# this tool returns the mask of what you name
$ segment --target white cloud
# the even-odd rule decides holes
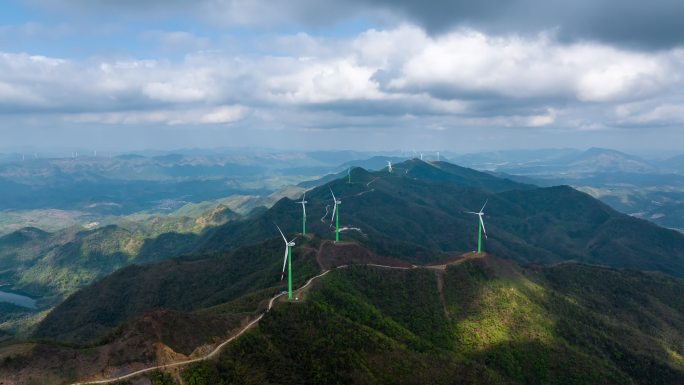
[[[201,123],[210,124],[223,124],[232,123],[242,119],[246,113],[246,109],[241,106],[224,106],[222,107],[216,108],[209,111],[201,116],[200,121]]]
[[[245,116],[247,112],[247,108],[237,105],[231,106],[223,106],[212,108],[193,108],[181,110],[176,110],[166,109],[146,111],[107,112],[99,113],[85,113],[67,114],[63,115],[65,121],[76,123],[92,123],[112,125],[148,125],[152,124],[173,125],[223,124],[230,124],[242,120]]]
[[[672,50],[649,54],[588,42],[561,45],[549,35],[528,36],[492,36],[472,30],[457,30],[434,38],[415,26],[403,25],[389,30],[370,30],[348,39],[319,38],[305,34],[278,36],[263,44],[281,50],[278,56],[259,54],[242,55],[228,54],[218,49],[202,49],[175,61],[162,59],[70,60],[18,53],[0,53],[0,112],[20,108],[27,113],[49,112],[66,116],[71,123],[138,124],[225,124],[247,119],[260,119],[263,124],[286,126],[285,120],[312,127],[333,125],[337,122],[355,124],[371,115],[373,125],[390,126],[405,117],[431,116],[438,120],[424,126],[456,127],[460,124],[497,126],[538,127],[576,124],[577,128],[606,126],[615,123],[677,121],[679,111],[673,101],[669,108],[661,100],[678,99],[684,70],[684,50]],[[618,106],[631,103],[647,103],[650,113],[643,106],[617,115],[611,112]],[[171,39],[192,39],[192,35],[175,32]]]
[[[526,126],[533,127],[539,127],[546,126],[550,125],[554,123],[556,119],[556,113],[554,109],[549,109],[546,114],[538,115],[534,115],[527,118],[527,122]]]
[[[545,35],[540,35],[535,38],[523,38],[518,36],[492,37],[476,31],[465,30],[450,33],[436,38],[429,38],[419,31],[413,32],[425,40],[424,46],[397,69],[397,75],[387,82],[388,90],[405,91],[420,90],[438,93],[450,93],[454,95],[491,94],[511,98],[564,98],[587,102],[605,102],[645,98],[657,94],[673,83],[681,80],[681,68],[672,68],[668,55],[656,55],[625,51],[595,43],[558,44]],[[401,46],[403,39],[396,41],[398,51]]]

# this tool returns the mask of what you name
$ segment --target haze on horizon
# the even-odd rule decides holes
[[[266,0],[133,1],[77,0],[7,0],[0,8],[0,149],[91,148],[107,150],[169,149],[199,147],[252,147],[286,149],[355,149],[359,150],[434,149],[469,152],[516,148],[607,147],[629,151],[680,152],[684,141],[684,4],[678,0],[549,2],[540,0],[512,0],[503,5],[498,2],[353,0],[347,2],[299,0],[286,3]]]

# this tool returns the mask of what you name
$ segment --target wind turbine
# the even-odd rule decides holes
[[[306,192],[304,192],[303,196],[301,201],[295,203],[298,203],[302,205],[303,214],[302,227],[302,235],[306,235],[306,210],[305,205],[309,202],[305,200],[305,196]]]
[[[393,169],[392,170],[392,165],[391,161],[388,160],[387,162],[388,166],[388,172],[391,173],[392,173]]]
[[[440,161],[440,153],[441,152],[437,151],[437,160]]]
[[[423,158],[423,153],[420,153],[420,159],[422,162]]]
[[[338,200],[335,196],[331,188],[329,187],[331,193],[334,201],[334,207],[333,212],[331,218],[331,223],[334,219],[335,223],[335,241],[338,242],[339,240],[339,212],[338,205],[340,205],[342,200]]]
[[[348,169],[348,183],[351,184],[351,165]]]
[[[479,212],[466,212],[471,214],[478,215],[479,219],[478,224],[478,249],[477,251],[479,255],[481,252],[481,237],[483,232],[484,232],[485,238],[486,240],[487,238],[486,232],[483,220],[484,213],[483,211],[488,201],[487,199]]]
[[[283,267],[281,275],[281,281],[283,280],[285,271],[286,263],[288,268],[288,299],[291,300],[292,298],[292,265],[291,261],[292,257],[292,247],[295,246],[294,239],[295,241],[296,237],[289,242],[285,237],[282,231],[277,224],[275,224],[285,243],[286,248],[285,249],[284,260]]]

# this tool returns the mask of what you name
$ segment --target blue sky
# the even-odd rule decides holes
[[[684,3],[679,1],[579,0],[574,2],[523,0],[469,2],[464,1],[302,0],[283,2],[260,0],[136,1],[74,0],[8,0],[0,6],[0,149],[73,147],[111,149],[250,146],[254,147],[385,150],[408,148],[465,152],[514,148],[602,146],[641,152],[682,151],[684,115]]]

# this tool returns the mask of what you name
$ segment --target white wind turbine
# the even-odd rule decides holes
[[[487,199],[479,212],[466,212],[470,214],[478,215],[479,219],[478,226],[478,254],[481,253],[481,243],[482,245],[481,238],[483,232],[486,240],[487,236],[484,223],[483,221],[484,211],[483,211],[488,201]]]
[[[283,267],[281,275],[281,281],[283,281],[286,264],[288,268],[288,299],[291,300],[292,298],[292,261],[291,263],[292,255],[292,249],[295,245],[294,241],[296,240],[296,237],[289,242],[285,237],[282,231],[276,223],[276,226],[283,239],[285,243],[285,250]]]
[[[331,218],[331,223],[334,219],[335,223],[335,228],[336,228],[335,232],[336,242],[340,241],[339,240],[339,212],[338,205],[340,205],[342,200],[338,200],[335,196],[331,188],[329,187],[331,193],[334,201],[334,207],[333,212]]]
[[[302,201],[296,202],[302,205],[303,214],[302,225],[302,235],[306,235],[306,208],[305,208],[308,201],[305,200],[305,196],[306,192],[305,191],[302,197]]]
[[[391,161],[388,160],[387,162],[388,166],[388,172],[391,173],[392,173],[393,169],[392,170],[392,165]]]

